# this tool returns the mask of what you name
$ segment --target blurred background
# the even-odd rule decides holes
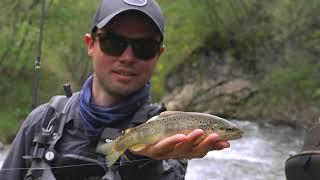
[[[214,114],[234,121],[246,130],[246,136],[240,141],[234,141],[228,150],[210,153],[203,159],[191,160],[186,179],[243,179],[284,179],[283,171],[285,159],[300,150],[305,129],[318,120],[320,113],[320,10],[320,0],[303,1],[299,0],[271,0],[267,1],[247,0],[157,0],[163,9],[166,18],[165,41],[166,50],[160,61],[152,81],[152,97],[155,102],[164,102],[169,110],[197,111]],[[0,33],[0,142],[5,145],[9,145],[27,114],[31,111],[32,95],[34,83],[35,66],[41,10],[41,0],[2,0],[0,8]],[[70,83],[74,92],[79,90],[83,82],[91,74],[91,60],[87,55],[84,34],[90,31],[91,23],[98,0],[73,1],[69,0],[47,0],[41,60],[39,95],[38,105],[49,100],[52,95],[63,94],[62,84]],[[5,156],[5,150],[0,159]],[[203,170],[203,174],[198,171]]]

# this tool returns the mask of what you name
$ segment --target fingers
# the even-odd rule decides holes
[[[182,134],[178,134],[173,136],[172,136],[163,140],[158,143],[153,147],[155,151],[154,150],[155,154],[165,154],[169,153],[174,149],[177,144],[185,141],[186,140],[186,136]]]
[[[204,130],[198,129],[193,131],[187,135],[179,134],[164,139],[153,145],[151,145],[140,151],[135,153],[135,154],[147,156],[152,158],[161,160],[170,158],[175,159],[184,159],[201,158],[205,156],[209,151],[216,150],[221,150],[230,146],[229,142],[219,140],[219,136],[216,134],[212,134],[205,138],[204,137]]]
[[[169,151],[162,151],[162,153],[157,154],[157,159],[166,159],[170,158],[177,159],[184,159],[201,158],[205,156],[209,151],[216,150],[221,150],[230,146],[229,142],[219,140],[219,136],[216,134],[212,134],[208,136],[208,137],[204,139],[204,131],[199,129],[197,129],[187,135],[185,141],[178,143],[174,146],[171,146],[170,149],[166,149]],[[173,145],[175,144],[170,144]]]
[[[222,149],[230,147],[230,146],[229,142],[219,140],[219,136],[216,134],[212,134],[210,135],[199,143],[195,143],[202,138],[203,132],[201,134],[201,130],[197,132],[194,131],[187,136],[189,138],[185,143],[177,145],[176,147],[178,152],[182,154],[179,159],[184,158],[190,159],[195,158],[201,158],[205,156],[209,151],[216,150],[222,150]]]
[[[190,133],[186,136],[185,135],[183,141],[181,141],[177,143],[176,144],[172,143],[170,149],[166,149],[169,151],[163,151],[162,149],[162,153],[158,153],[157,155],[157,159],[167,159],[171,158],[176,159],[185,159],[185,155],[186,151],[188,154],[192,149],[192,148],[198,140],[199,139],[204,135],[204,134],[203,130],[198,129]]]
[[[175,148],[178,154],[181,153],[181,154],[187,152],[191,151],[194,146],[198,144],[197,143],[201,138],[204,134],[203,130],[199,129],[197,129],[187,135],[187,137],[185,141],[176,145]]]
[[[229,148],[230,147],[230,143],[225,141],[220,141],[216,142],[212,148],[212,150],[221,150],[225,148]]]
[[[219,136],[216,134],[211,134],[204,140],[195,147],[192,149],[192,153],[190,154],[190,158],[201,158],[205,156],[209,151],[213,150],[213,149],[218,141]]]
[[[185,135],[181,134],[177,134],[177,135],[172,136],[162,140],[155,144],[146,148],[143,153],[147,153],[149,157],[150,156],[156,158],[163,158],[163,156],[169,157],[168,156],[168,154],[173,151],[176,145],[183,142],[187,139]]]

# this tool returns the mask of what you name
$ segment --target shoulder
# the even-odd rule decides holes
[[[47,109],[49,105],[49,103],[44,103],[46,104],[43,104],[39,106],[35,109],[31,111],[29,115],[27,116],[22,125],[23,129],[24,128],[32,126],[36,126],[41,120],[43,116],[44,116]]]
[[[152,117],[158,115],[162,112],[166,110],[164,104],[154,103],[147,102],[141,106],[136,112],[134,116],[133,115],[132,123],[138,125],[145,122]]]
[[[49,102],[40,105],[29,113],[29,114],[25,119],[22,124],[20,128],[21,133],[22,133],[27,136],[33,135],[38,132],[40,132],[45,124],[49,123],[52,117],[56,116],[58,112],[62,112],[62,110],[68,101],[70,99],[65,97],[67,96],[58,95],[57,96],[53,96]],[[78,99],[78,93],[75,93],[74,99]],[[72,102],[72,106],[77,103]]]
[[[23,134],[20,135],[26,136],[30,136],[37,132],[41,130],[43,122],[42,124],[42,122],[46,113],[47,108],[49,105],[49,103],[45,103],[45,104],[40,105],[29,113],[29,114],[25,119],[22,124],[19,131]]]
[[[62,112],[63,109],[69,100],[70,99],[63,95],[55,95],[57,96],[53,96],[50,101],[44,104],[40,105],[35,109],[28,115],[24,121],[22,126],[23,128],[30,127],[41,127],[45,119],[45,116],[50,116],[48,117],[55,115],[52,113],[61,112]],[[79,93],[74,93],[74,97],[76,97],[72,99],[77,99]],[[51,108],[51,112],[49,112],[50,110]]]

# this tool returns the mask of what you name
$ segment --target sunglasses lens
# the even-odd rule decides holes
[[[113,33],[109,32],[111,33],[98,33],[99,38],[100,48],[104,53],[114,56],[119,56],[124,52],[128,45],[129,44],[131,44],[134,56],[139,59],[144,60],[150,60],[155,57],[158,52],[159,52],[160,46],[161,43],[157,41],[150,38],[148,39],[145,38],[141,39],[129,39],[117,34]]]
[[[160,47],[160,43],[154,40],[150,39],[141,39],[133,41],[132,45],[134,54],[136,57],[142,60],[150,60],[156,56],[156,55],[159,51]]]
[[[126,41],[121,37],[114,34],[108,33],[100,33],[99,36],[100,49],[105,53],[114,56],[120,56],[123,52],[126,49],[127,45]]]

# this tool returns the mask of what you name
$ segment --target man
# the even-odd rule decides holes
[[[206,155],[209,151],[223,149],[229,146],[228,142],[217,141],[218,135],[214,134],[209,136],[199,144],[195,144],[197,139],[202,136],[204,132],[198,129],[187,135],[178,134],[168,138],[137,152],[126,151],[114,166],[107,168],[103,156],[95,152],[97,145],[113,139],[128,127],[136,126],[164,110],[160,106],[149,103],[150,79],[158,61],[165,48],[163,44],[164,34],[164,18],[160,8],[154,0],[102,0],[94,17],[92,30],[91,34],[85,34],[85,41],[88,47],[88,55],[92,58],[93,66],[93,75],[88,78],[80,92],[73,95],[66,106],[62,118],[63,126],[59,125],[60,131],[50,140],[38,135],[46,115],[48,104],[44,104],[33,111],[26,119],[14,141],[0,173],[0,179],[100,179],[184,179],[187,163],[185,159],[200,158]],[[47,130],[42,133],[51,132],[51,127]]]

